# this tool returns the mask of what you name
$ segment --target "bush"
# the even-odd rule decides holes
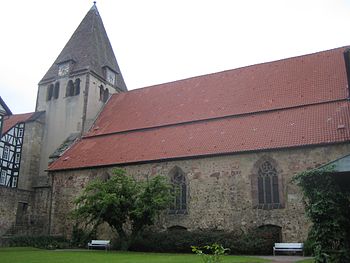
[[[88,243],[89,242],[94,239],[96,239],[96,229],[92,229],[91,231],[80,229],[77,224],[73,227],[72,236],[70,243],[71,247],[84,248],[86,248]]]
[[[20,246],[24,246],[40,248],[47,249],[58,249],[69,248],[69,243],[66,239],[62,237],[42,236],[17,236],[15,237],[10,237],[8,241],[10,246],[16,247]]]
[[[191,253],[191,246],[201,247],[215,243],[222,244],[224,248],[229,248],[229,254],[272,254],[272,249],[274,241],[272,241],[264,236],[264,232],[259,229],[255,229],[245,234],[238,235],[232,232],[215,231],[195,231],[173,230],[156,233],[152,232],[145,232],[133,241],[130,246],[130,250],[134,251],[151,252],[166,252],[187,253]]]

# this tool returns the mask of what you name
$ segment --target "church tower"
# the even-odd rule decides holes
[[[63,49],[53,64],[39,83],[37,100],[36,105],[36,111],[45,111],[45,126],[41,153],[40,168],[40,176],[45,176],[45,170],[50,160],[58,157],[67,147],[71,143],[89,129],[100,111],[108,99],[111,94],[121,92],[127,91],[127,89],[106,32],[101,18],[95,4],[88,12]]]

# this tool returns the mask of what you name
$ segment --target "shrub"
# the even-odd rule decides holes
[[[62,237],[42,236],[15,236],[17,237],[13,237],[9,238],[9,245],[14,247],[21,246],[26,246],[39,248],[48,249],[60,249],[67,248],[69,247],[69,243],[66,239]]]
[[[245,234],[238,235],[232,232],[217,231],[213,230],[201,231],[192,231],[176,230],[160,232],[157,233],[148,231],[139,236],[134,241],[130,246],[130,250],[134,251],[153,252],[166,252],[187,253],[191,253],[191,246],[202,247],[215,243],[220,244],[230,249],[229,254],[272,254],[273,242],[265,237],[260,229],[255,229]]]

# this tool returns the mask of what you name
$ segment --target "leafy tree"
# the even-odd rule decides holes
[[[304,196],[306,214],[313,223],[309,233],[309,238],[314,246],[315,262],[324,262],[324,258],[327,258],[327,262],[342,263],[349,262],[350,258],[350,210],[349,193],[342,190],[333,173],[333,168],[324,168],[306,171],[299,174],[293,179],[301,188]]]
[[[124,250],[128,249],[129,245],[143,230],[147,225],[153,225],[160,212],[168,207],[171,200],[170,187],[165,178],[160,176],[156,176],[149,180],[145,181],[137,181],[130,176],[126,175],[125,171],[121,169],[116,169],[113,176],[106,181],[96,180],[87,185],[83,192],[75,201],[76,207],[73,213],[74,218],[81,220],[82,218],[86,224],[91,225],[95,228],[102,223],[105,222],[118,233],[121,244],[121,248]],[[128,224],[131,228],[128,232],[126,225]]]

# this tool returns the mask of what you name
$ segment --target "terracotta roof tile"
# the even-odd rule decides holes
[[[4,118],[2,134],[4,134],[7,132],[14,126],[18,123],[25,122],[31,118],[35,113],[33,111],[32,113],[18,114],[6,116]]]
[[[343,54],[345,47],[303,56],[297,57],[211,74],[173,82],[113,95],[88,135],[89,136],[165,125],[213,118],[289,107],[346,98],[348,94],[346,72]]]
[[[73,169],[83,167],[89,167],[140,162],[197,156],[201,156],[269,149],[333,143],[350,141],[350,102],[342,101],[307,106],[242,116],[217,119],[145,130],[100,136],[88,137],[84,138],[70,149],[59,159],[50,166],[48,170]]]
[[[260,150],[344,142],[350,140],[348,85],[343,54],[346,47],[303,56],[206,75],[113,95],[88,134],[75,144],[59,159],[50,166],[48,170],[76,169],[80,168],[161,160],[242,152]]]

